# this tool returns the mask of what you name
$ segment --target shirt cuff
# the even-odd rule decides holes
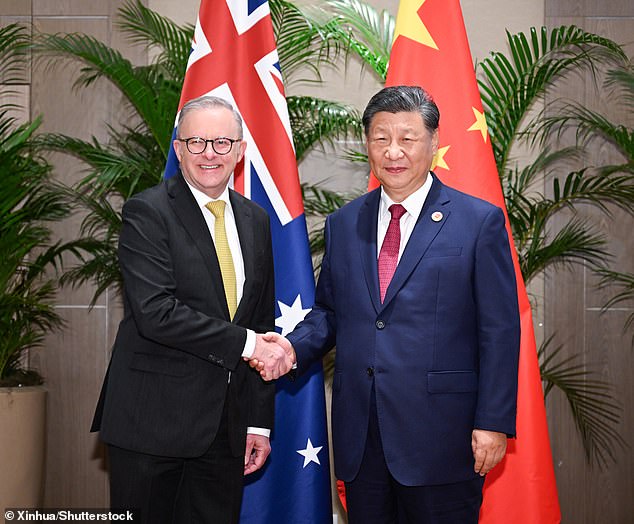
[[[248,427],[247,429],[247,433],[250,434],[260,435],[265,437],[270,438],[271,429],[270,431],[270,429],[254,427]]]
[[[241,357],[250,359],[254,353],[256,341],[256,335],[253,330],[247,329],[247,335],[245,343]]]

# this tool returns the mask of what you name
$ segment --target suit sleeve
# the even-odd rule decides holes
[[[331,217],[328,217],[325,224],[324,232],[326,248],[316,289],[315,304],[311,311],[287,338],[291,341],[297,355],[297,373],[301,374],[309,369],[312,364],[322,358],[328,351],[334,347],[336,335],[335,299],[332,285],[331,252]]]
[[[262,266],[265,273],[264,282],[256,308],[256,316],[254,320],[255,332],[262,333],[274,330],[275,326],[274,318],[275,314],[274,308],[275,300],[274,268],[270,228],[268,216],[266,215],[264,240],[265,250],[265,259]],[[248,380],[251,393],[247,423],[248,427],[273,428],[274,420],[274,412],[275,382],[265,382],[257,372],[249,367],[248,372]]]
[[[123,221],[119,243],[119,260],[124,282],[125,298],[131,310],[139,333],[144,337],[162,345],[186,352],[234,371],[240,360],[246,338],[246,330],[221,318],[216,318],[195,309],[177,297],[177,284],[174,272],[168,229],[164,217],[153,205],[139,198],[131,198],[123,207]],[[192,268],[193,275],[199,268]]]
[[[516,278],[503,213],[499,208],[495,208],[485,217],[477,240],[474,282],[474,292],[477,304],[478,339],[479,351],[479,379],[478,400],[474,428],[502,432],[514,437],[517,399],[517,385],[520,333],[520,326]]]

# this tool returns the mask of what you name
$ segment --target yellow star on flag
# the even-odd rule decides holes
[[[485,115],[474,107],[472,107],[473,112],[476,120],[470,128],[468,128],[468,131],[480,131],[482,135],[483,139],[486,144],[487,140],[488,127],[486,121]]]
[[[448,170],[451,170],[446,162],[445,163],[444,157],[447,152],[451,146],[444,146],[446,147],[439,148],[437,152],[433,157],[431,169],[433,170],[437,167]]]
[[[431,35],[422,21],[417,12],[426,0],[401,0],[398,11],[397,16],[394,33],[394,42],[401,35],[410,39],[438,50],[438,48]]]

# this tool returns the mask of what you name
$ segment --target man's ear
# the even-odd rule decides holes
[[[173,147],[176,155],[179,162],[180,163],[182,159],[182,151],[181,147],[185,146],[184,142],[182,142],[178,140],[174,140],[173,143]]]
[[[238,162],[242,159],[244,155],[246,150],[247,144],[248,143],[243,140],[239,142],[239,149]]]
[[[439,135],[438,130],[437,128],[433,133],[431,140],[432,140],[432,150],[434,155],[438,154],[439,139]]]

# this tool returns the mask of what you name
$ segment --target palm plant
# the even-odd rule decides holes
[[[61,326],[61,319],[54,309],[53,303],[56,287],[55,279],[47,275],[47,271],[61,262],[61,256],[66,247],[59,243],[51,244],[51,232],[46,223],[62,219],[68,214],[69,208],[62,191],[50,181],[51,167],[38,153],[33,144],[33,135],[40,123],[40,119],[19,126],[9,112],[15,107],[2,103],[0,110],[0,225],[0,344],[0,387],[42,384],[42,379],[36,371],[28,369],[25,360],[28,351],[41,345],[45,335],[53,329]],[[0,73],[6,85],[19,81],[29,38],[26,28],[12,23],[0,29]]]
[[[83,34],[40,34],[36,50],[51,66],[58,65],[63,59],[82,63],[82,69],[75,82],[75,88],[86,88],[103,78],[115,85],[128,108],[127,123],[109,125],[109,140],[104,144],[95,139],[85,140],[61,134],[48,134],[40,137],[40,143],[51,149],[73,155],[87,165],[86,174],[72,191],[78,201],[88,212],[81,226],[81,238],[73,244],[83,255],[82,263],[65,274],[64,281],[79,284],[92,280],[96,285],[93,303],[108,287],[121,288],[121,276],[118,269],[116,249],[121,222],[121,215],[117,203],[160,181],[171,145],[173,126],[194,31],[191,25],[180,26],[144,6],[140,0],[129,0],[119,11],[119,28],[131,42],[145,46],[154,52],[150,65],[134,65],[116,50],[91,36]],[[320,80],[317,64],[333,61],[342,49],[342,44],[327,38],[329,27],[314,20],[292,4],[284,0],[271,0],[270,6],[285,83],[301,82],[306,74],[316,81]],[[354,110],[342,104],[307,96],[288,96],[287,100],[298,160],[315,146],[350,133],[360,133],[359,118]]]

